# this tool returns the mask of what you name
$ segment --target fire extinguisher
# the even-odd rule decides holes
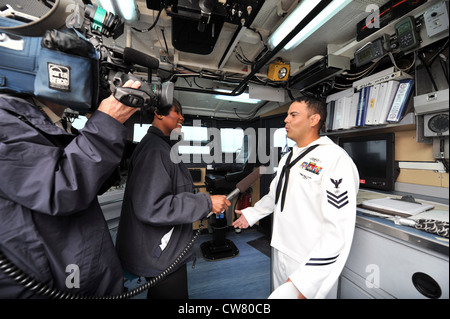
[[[251,200],[252,202],[251,196],[251,192],[248,192],[248,191],[241,194],[240,195],[238,200],[237,209],[240,210],[244,209],[251,206]]]
[[[252,190],[250,187],[246,192],[239,194],[239,196],[235,206],[237,210],[241,210],[245,208],[250,207],[252,202],[252,198],[251,196]],[[235,228],[235,232],[238,233],[242,232],[241,231],[241,229],[239,228]],[[239,217],[235,212],[235,220],[239,218]]]

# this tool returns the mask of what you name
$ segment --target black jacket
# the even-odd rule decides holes
[[[127,134],[126,128],[113,118],[101,112],[95,112],[76,137],[65,132],[48,120],[36,107],[25,100],[0,94],[0,249],[6,257],[26,273],[49,286],[73,293],[88,295],[108,295],[121,293],[123,289],[123,272],[96,195],[104,182],[118,165],[121,158]],[[9,278],[0,269],[0,298],[23,298],[38,297]],[[80,288],[66,288],[66,280],[71,273],[72,265],[79,266]],[[54,144],[66,144],[66,147],[58,147]]]
[[[151,127],[134,152],[131,161],[116,241],[119,257],[125,269],[136,275],[148,277],[153,277],[158,275],[174,261],[180,254],[193,236],[192,223],[205,217],[212,208],[209,194],[202,193],[193,194],[193,180],[186,166],[182,163],[174,163],[170,157],[172,142],[156,127]],[[183,258],[179,265],[185,264],[192,256],[192,251]],[[161,241],[169,241],[165,247]]]

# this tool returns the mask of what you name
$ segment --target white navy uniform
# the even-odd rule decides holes
[[[277,173],[271,184],[269,193],[265,196],[252,207],[244,209],[243,213],[250,226],[254,225],[257,221],[273,212],[273,230],[271,246],[275,248],[275,253],[272,270],[274,289],[286,282],[289,278],[300,292],[308,299],[326,297],[339,277],[349,253],[353,236],[356,216],[356,198],[359,186],[359,176],[356,166],[346,152],[327,137],[321,137],[304,148],[293,147],[292,163],[307,147],[320,144],[291,168],[284,207],[281,212],[281,199],[275,204],[276,190],[280,174],[288,156],[284,156],[280,161]]]

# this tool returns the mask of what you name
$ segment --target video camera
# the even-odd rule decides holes
[[[0,7],[0,92],[22,93],[44,98],[56,103],[64,105],[81,114],[93,112],[102,100],[112,93],[116,99],[129,106],[142,108],[151,107],[159,108],[172,105],[174,84],[170,82],[161,83],[160,79],[152,76],[152,70],[157,70],[160,62],[155,58],[131,48],[109,47],[103,44],[103,37],[111,37],[115,39],[123,33],[124,24],[118,16],[93,5],[86,5],[80,0],[46,0],[46,5],[51,8],[49,12],[39,19],[16,11],[9,5]],[[125,88],[121,87],[128,79],[139,80],[142,84],[140,89]],[[148,69],[147,79],[135,76],[138,64]]]

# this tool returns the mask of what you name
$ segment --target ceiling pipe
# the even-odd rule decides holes
[[[239,26],[237,30],[235,32],[232,38],[219,63],[218,69],[221,70],[227,62],[236,47],[243,35],[247,28],[242,26]]]
[[[257,72],[275,56],[278,52],[282,50],[287,43],[288,43],[307,25],[324,9],[333,1],[331,0],[326,0],[320,2],[285,38],[271,51],[268,52],[261,61],[259,61],[254,69],[247,75],[245,79],[241,81],[238,85],[233,91],[229,93],[212,91],[210,90],[188,88],[176,87],[175,86],[175,90],[190,92],[210,94],[220,95],[235,96],[241,95],[246,90],[246,85]]]
[[[280,51],[284,48],[284,46],[288,43],[307,25],[323,10],[333,1],[331,0],[325,0],[327,1],[322,1],[293,29],[273,50],[266,54],[262,60],[258,62],[256,66],[248,76],[233,90],[232,94],[237,92],[244,86],[245,86],[250,79],[267,63]]]

